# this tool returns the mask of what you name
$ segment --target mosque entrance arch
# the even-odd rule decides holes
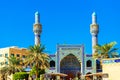
[[[70,80],[68,79],[72,78],[76,77],[77,74],[81,72],[81,65],[79,60],[78,62],[78,59],[72,54],[70,54],[68,55],[61,60],[60,65],[60,72],[63,73],[67,74],[68,76],[69,77],[66,79]]]

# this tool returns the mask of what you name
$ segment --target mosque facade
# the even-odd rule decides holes
[[[90,55],[91,54],[86,54],[84,50],[84,47],[86,47],[82,44],[57,44],[57,50],[55,54],[54,55],[50,55],[50,58],[51,56],[49,63],[50,61],[50,67],[47,71],[47,73],[62,73],[67,74],[69,77],[74,78],[78,73],[79,75],[79,73],[83,75],[93,73],[100,72],[101,70],[99,66],[100,66],[100,62],[92,58],[92,54]],[[90,26],[90,32],[92,37],[92,52],[93,54],[96,50],[93,47],[94,46],[96,45],[98,41],[98,37],[99,27],[97,23],[97,17],[95,13],[95,11],[92,15],[92,24]],[[40,43],[40,35],[42,31],[42,25],[41,25],[39,17],[40,17],[39,13],[37,11],[35,14],[35,22],[33,28],[33,29],[35,36],[35,45],[41,44]]]

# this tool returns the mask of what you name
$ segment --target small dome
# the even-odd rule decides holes
[[[93,11],[92,16],[96,16],[96,13],[94,12]]]
[[[36,13],[35,11],[35,15],[39,15],[39,14],[38,10]]]

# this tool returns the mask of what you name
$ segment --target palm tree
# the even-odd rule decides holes
[[[101,46],[102,45],[97,45],[93,47],[97,50],[96,51],[93,55],[94,58],[102,58],[100,59],[107,58],[112,58],[119,57],[118,53],[116,52],[118,49],[119,48],[114,48],[114,46],[118,43],[114,42],[110,42],[110,43],[105,44]]]
[[[93,58],[96,58],[96,67],[98,70],[102,70],[102,59],[111,58],[119,57],[118,53],[117,52],[118,48],[114,48],[114,46],[118,43],[114,42],[110,42],[110,43],[105,44],[101,46],[102,45],[97,45],[93,47],[97,50],[96,51],[93,55]]]
[[[33,66],[34,65],[36,69],[35,76],[36,74],[36,78],[38,78],[39,74],[38,75],[39,71],[38,73],[39,69],[44,69],[49,68],[49,64],[48,59],[49,61],[49,56],[48,55],[44,53],[45,47],[40,44],[41,45],[37,45],[31,46],[29,48],[30,54],[27,56],[25,61],[25,65],[28,65]]]
[[[23,71],[22,66],[21,62],[22,64],[22,60],[19,58],[13,57],[15,56],[10,56],[8,59],[9,62],[8,67],[8,71],[11,75],[11,73],[14,74],[15,72],[19,72]]]
[[[1,71],[2,73],[3,71],[3,77],[6,77],[8,75],[15,74],[13,73],[23,71],[22,66],[20,63],[22,61],[20,59],[13,56],[9,56],[11,57],[8,57],[8,61],[9,63],[2,68]]]
[[[5,67],[0,70],[0,75],[3,80],[5,80],[7,76],[6,72],[7,70],[7,68]]]

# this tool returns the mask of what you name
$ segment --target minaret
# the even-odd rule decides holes
[[[39,45],[40,43],[40,35],[42,31],[42,25],[40,23],[40,16],[39,12],[36,12],[35,15],[35,22],[33,26],[33,31],[35,35],[35,45]]]
[[[97,17],[95,12],[93,12],[92,15],[92,24],[90,26],[90,32],[92,36],[92,54],[95,53],[96,50],[93,48],[97,43],[98,45],[98,38],[99,26],[97,23]]]

